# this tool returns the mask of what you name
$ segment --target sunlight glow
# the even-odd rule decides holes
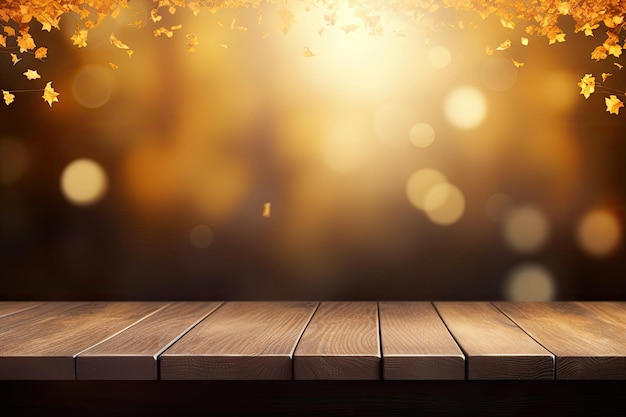
[[[455,89],[449,93],[445,100],[444,109],[446,118],[450,124],[457,128],[467,130],[475,128],[482,124],[487,115],[488,108],[487,101],[483,93],[477,88],[470,86],[464,86]]]
[[[588,254],[595,257],[606,257],[615,251],[621,242],[622,234],[619,222],[614,215],[604,210],[598,209],[586,213],[579,223],[577,230],[577,236],[578,242],[584,251]]]
[[[83,206],[92,205],[100,201],[107,191],[108,182],[106,174],[102,167],[94,161],[89,159],[77,159],[66,166],[62,173],[60,183],[62,192],[68,201],[76,205]]]

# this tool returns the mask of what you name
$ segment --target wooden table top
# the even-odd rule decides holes
[[[600,379],[626,380],[626,302],[562,302],[540,303],[501,302],[301,302],[0,302],[0,379],[7,380],[290,380],[498,380]]]

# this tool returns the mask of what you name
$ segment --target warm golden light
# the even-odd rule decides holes
[[[465,208],[465,199],[462,192],[456,186],[446,183],[441,183],[432,187],[427,193],[424,200],[424,210],[428,218],[434,223],[445,226],[454,224],[460,219],[464,212]]]
[[[501,193],[495,193],[489,197],[485,204],[485,213],[489,219],[495,222],[502,222],[506,217],[510,210],[514,208],[515,204],[514,200],[509,196],[505,194]]]
[[[432,126],[426,123],[416,123],[411,129],[409,133],[411,143],[419,148],[426,148],[430,146],[434,142],[435,138],[435,131]]]
[[[72,92],[75,100],[84,107],[93,109],[101,107],[107,103],[111,96],[113,88],[112,78],[108,73],[112,70],[101,65],[86,65],[80,69],[74,78],[72,86]]]
[[[421,210],[425,210],[426,206],[426,198],[430,190],[437,185],[447,183],[446,177],[439,171],[429,168],[425,168],[414,172],[409,178],[406,185],[406,193],[409,200],[413,206]]]
[[[494,91],[503,92],[512,88],[516,83],[518,76],[518,70],[512,63],[511,59],[498,56],[492,56],[482,65],[481,77],[485,86]]]
[[[107,190],[108,184],[107,175],[101,166],[93,160],[87,159],[77,159],[66,166],[61,175],[61,190],[68,201],[76,205],[83,206],[93,205],[101,200],[104,196]]]
[[[369,151],[367,132],[364,126],[344,123],[336,126],[331,127],[322,144],[321,156],[330,169],[336,172],[343,173],[355,171],[363,165],[367,158]]]
[[[600,258],[608,256],[614,252],[621,243],[622,235],[620,224],[616,217],[610,212],[600,209],[596,209],[585,214],[578,224],[577,231],[577,239],[579,244],[586,253],[592,256]]]
[[[488,108],[487,101],[483,93],[477,88],[470,86],[463,86],[452,90],[447,96],[445,100],[444,109],[445,115],[449,123],[455,127],[461,129],[474,129],[483,123],[487,115]]]
[[[438,69],[442,69],[446,67],[450,64],[452,56],[448,48],[441,46],[433,46],[428,50],[426,59],[429,65],[434,68]]]
[[[536,207],[529,205],[525,205],[513,209],[509,211],[504,220],[503,229],[503,233],[505,241],[510,248],[519,253],[531,253],[536,251],[542,247],[547,241],[549,234],[549,224],[545,214]]]
[[[374,115],[373,124],[373,128],[376,135],[383,143],[393,145],[402,143],[408,139],[411,128],[415,122],[415,111],[407,104],[399,102],[388,102],[378,107]]]
[[[555,298],[556,286],[553,276],[544,266],[533,263],[525,263],[512,270],[506,279],[504,288],[506,299],[512,301],[525,301],[540,302],[551,301]]]

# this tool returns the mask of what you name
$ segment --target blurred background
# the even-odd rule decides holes
[[[52,80],[60,99],[50,109],[37,93],[17,93],[15,103],[0,107],[0,300],[258,300],[262,299],[487,300],[616,300],[626,298],[626,252],[623,233],[626,204],[626,138],[623,117],[605,112],[604,94],[596,93],[585,101],[576,83],[587,73],[613,72],[606,84],[625,91],[624,75],[610,60],[595,63],[588,58],[601,39],[575,34],[566,23],[567,41],[550,46],[545,38],[530,37],[528,46],[522,45],[523,29],[503,29],[498,21],[479,21],[475,30],[467,16],[464,26],[422,34],[420,24],[391,13],[369,22],[346,8],[331,16],[324,10],[294,10],[295,21],[285,36],[278,6],[199,13],[180,11],[140,30],[129,25],[146,15],[137,1],[127,13],[90,31],[86,49],[70,45],[76,22],[65,15],[59,31],[37,33],[37,42],[50,48],[45,64],[26,57],[12,68],[8,54],[2,54],[1,89],[32,89],[22,72],[36,65],[44,81]],[[108,43],[111,31],[134,50],[132,58]],[[183,24],[171,38],[153,35],[153,28]],[[187,52],[187,33],[198,38],[194,53]],[[512,48],[486,54],[508,38]]]

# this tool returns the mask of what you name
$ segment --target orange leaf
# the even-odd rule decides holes
[[[606,107],[606,111],[607,111],[611,114],[613,114],[618,115],[620,107],[624,107],[624,103],[620,100],[618,99],[616,95],[610,95],[610,97],[606,97],[605,99]]]
[[[52,82],[48,82],[44,90],[42,97],[50,106],[51,107],[53,102],[58,102],[58,98],[59,94],[54,90],[52,86]]]
[[[40,47],[35,50],[35,58],[41,60],[47,58],[47,48],[45,47]]]
[[[87,46],[87,42],[88,32],[86,29],[78,30],[78,27],[75,32],[70,38],[73,42],[73,45],[79,47],[77,48],[85,47]]]
[[[2,90],[0,91],[2,91],[4,102],[5,100],[6,105],[10,105],[14,100],[15,96],[8,91]]]
[[[585,75],[578,84],[579,87],[581,87],[581,92],[579,93],[584,95],[587,100],[591,94],[594,93],[595,89],[595,77],[592,76],[592,74],[585,74]]]

